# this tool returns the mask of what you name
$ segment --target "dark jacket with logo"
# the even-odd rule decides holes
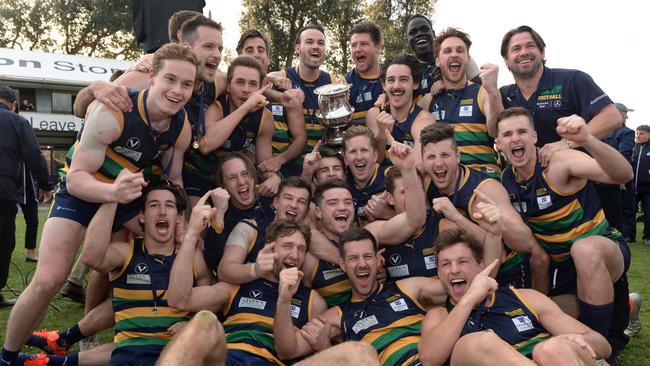
[[[632,165],[635,175],[634,181],[637,193],[650,193],[650,144],[647,143],[643,144],[635,144],[632,155]]]
[[[4,104],[0,103],[0,143],[0,204],[16,203],[18,188],[22,183],[20,168],[20,162],[22,161],[38,182],[40,188],[44,190],[51,189],[48,179],[48,173],[46,161],[41,151],[32,127],[26,119],[8,109]]]

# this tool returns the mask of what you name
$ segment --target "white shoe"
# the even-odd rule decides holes
[[[630,293],[629,296],[631,308],[630,311],[630,321],[628,327],[624,330],[624,334],[629,337],[636,336],[640,332],[642,325],[639,316],[639,311],[643,301],[639,293]]]

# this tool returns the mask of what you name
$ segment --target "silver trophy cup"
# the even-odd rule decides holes
[[[326,128],[322,140],[323,143],[333,148],[340,149],[343,144],[343,138],[342,134],[350,125],[353,117],[354,109],[349,103],[349,91],[350,87],[346,84],[329,84],[317,88],[313,91],[318,97],[319,111],[317,114],[321,124]]]

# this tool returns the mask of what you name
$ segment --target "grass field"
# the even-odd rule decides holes
[[[650,246],[645,246],[641,243],[640,236],[643,228],[639,226],[637,242],[630,245],[633,254],[631,267],[628,273],[630,285],[630,291],[639,292],[645,301],[650,301],[650,284],[648,280],[650,276]],[[22,291],[31,278],[35,267],[35,263],[26,263],[24,255],[24,221],[21,213],[19,212],[16,223],[16,247],[12,259],[13,264],[11,269],[8,287],[17,294]],[[83,315],[83,305],[72,302],[65,298],[56,297],[52,302],[48,313],[41,326],[50,330],[66,328],[79,320]],[[632,339],[623,354],[623,365],[650,365],[650,358],[648,354],[650,347],[650,329],[644,328],[639,335]],[[0,339],[4,341],[6,324],[10,309],[0,309]],[[641,318],[644,326],[650,326],[650,302],[641,307]],[[101,343],[112,341],[112,331],[101,332],[99,336]],[[5,288],[1,293],[7,298],[15,297]],[[41,210],[39,215],[41,220],[41,228],[47,211]],[[24,352],[36,352],[36,350],[26,348]],[[39,240],[41,233],[39,229]],[[74,350],[79,350],[75,346]]]

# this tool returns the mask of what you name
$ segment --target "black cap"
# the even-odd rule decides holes
[[[0,98],[2,98],[12,103],[17,101],[18,99],[18,92],[15,90],[7,86],[0,86]]]

